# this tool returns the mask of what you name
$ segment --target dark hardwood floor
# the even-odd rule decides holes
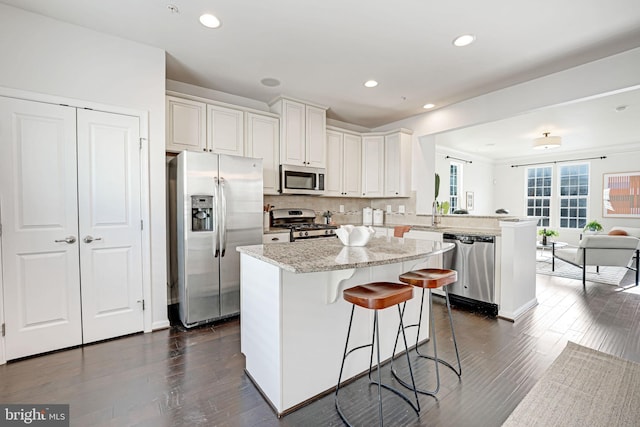
[[[239,319],[233,319],[210,326],[187,331],[178,327],[147,334],[141,334],[0,365],[0,403],[70,403],[71,426],[342,426],[334,408],[331,394],[279,420],[244,373],[244,357],[240,352]],[[589,283],[585,294],[580,281],[537,275],[539,305],[514,323],[454,308],[454,319],[463,366],[461,381],[449,369],[442,369],[442,387],[438,397],[420,396],[422,410],[419,417],[398,399],[385,394],[386,425],[427,426],[500,426],[570,340],[595,349],[640,362],[640,290],[632,288],[624,292],[613,286]],[[377,390],[362,379],[349,385],[341,395],[345,410],[357,425],[377,425],[375,402],[365,400]],[[441,356],[451,360],[450,340],[445,327],[437,334]],[[446,311],[441,300],[437,299],[435,310],[437,325],[446,325]],[[433,379],[431,368],[419,368],[419,384]],[[632,284],[632,275],[628,273],[623,283]]]

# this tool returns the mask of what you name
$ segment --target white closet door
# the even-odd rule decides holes
[[[82,340],[81,331],[77,201],[75,108],[0,97],[0,216],[2,227],[4,300],[6,331],[6,356],[7,360],[81,344]]]
[[[139,118],[95,111],[78,110],[78,199],[82,295],[83,341],[87,343],[143,330],[141,228]]]

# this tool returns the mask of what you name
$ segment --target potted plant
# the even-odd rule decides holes
[[[599,232],[603,230],[603,226],[597,221],[596,220],[592,220],[586,224],[583,230],[585,231],[589,231],[593,233]]]
[[[538,234],[542,236],[542,245],[547,245],[548,243],[547,239],[550,237],[559,236],[558,232],[554,230],[544,228],[540,230],[539,229]]]

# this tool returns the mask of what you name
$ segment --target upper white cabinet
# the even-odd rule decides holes
[[[294,165],[322,168],[326,168],[326,108],[303,103],[284,98],[280,98],[271,105],[272,110],[280,115],[281,121],[280,150],[280,163]]]
[[[403,130],[385,135],[385,154],[384,183],[384,197],[409,197],[411,189],[411,135],[408,131]]]
[[[361,166],[362,138],[358,135],[342,132],[335,130],[327,130],[327,156],[328,160],[326,169],[325,196],[350,197],[361,197]]]
[[[362,197],[384,197],[384,167],[385,137],[382,135],[366,135],[362,137]]]
[[[246,155],[249,157],[263,158],[263,190],[264,194],[268,194],[277,195],[279,183],[279,119],[274,117],[248,112],[246,115]]]
[[[244,112],[241,110],[233,109],[220,106],[207,104],[207,144],[206,151],[215,152],[215,153],[242,156],[244,155]]]
[[[166,151],[178,152],[183,150],[200,151],[206,151],[207,107],[205,103],[171,96],[166,96],[166,109],[167,113],[166,126]]]

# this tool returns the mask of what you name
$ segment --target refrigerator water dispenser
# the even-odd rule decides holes
[[[192,219],[192,231],[196,232],[203,231],[213,231],[212,211],[213,209],[213,196],[201,195],[191,195]]]

